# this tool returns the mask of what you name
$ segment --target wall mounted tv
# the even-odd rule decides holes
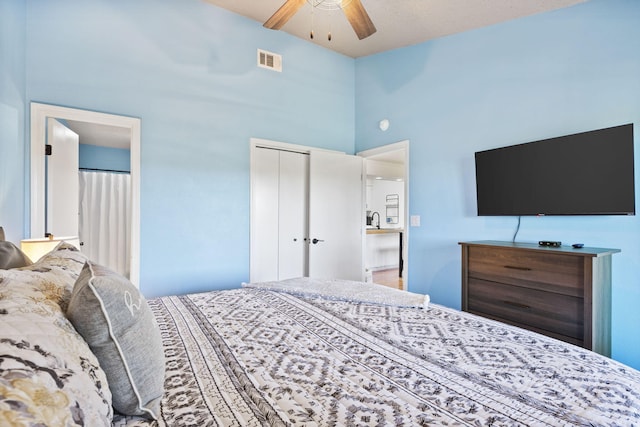
[[[619,126],[483,151],[475,152],[477,202],[478,216],[563,215],[635,215],[634,162],[634,148],[633,123]]]

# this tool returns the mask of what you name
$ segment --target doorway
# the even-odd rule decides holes
[[[129,117],[78,109],[38,103],[31,103],[31,122],[30,163],[31,167],[30,198],[30,238],[44,237],[45,231],[46,182],[45,161],[45,148],[47,128],[47,122],[49,118],[65,121],[93,124],[101,126],[124,128],[130,135],[130,210],[131,214],[130,239],[130,270],[129,279],[135,286],[139,286],[140,221],[140,203],[139,199],[140,187],[140,119]]]
[[[366,209],[367,223],[367,233],[364,252],[365,262],[365,275],[369,281],[404,290],[408,290],[408,248],[409,164],[409,140],[399,142],[360,152],[357,154],[365,159],[365,167],[367,179]]]

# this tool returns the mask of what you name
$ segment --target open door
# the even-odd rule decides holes
[[[363,183],[362,179],[363,161],[361,157],[322,151],[312,151],[310,156],[309,203],[309,277],[318,278],[332,278],[363,281],[364,277],[363,254],[363,232],[364,226]]]
[[[79,136],[54,118],[49,118],[47,125],[47,144],[51,146],[51,154],[47,156],[47,165],[46,232],[58,237],[78,236],[79,204],[79,182],[78,178],[79,158]]]

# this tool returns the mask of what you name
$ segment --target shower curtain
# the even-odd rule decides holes
[[[114,271],[128,278],[130,271],[130,228],[131,216],[130,197],[130,174],[96,171],[81,171],[79,173],[80,186],[79,236],[81,244],[81,250],[89,259]]]

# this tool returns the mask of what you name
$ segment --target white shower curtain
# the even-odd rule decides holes
[[[87,171],[79,171],[80,204],[79,227],[79,236],[81,244],[81,251],[93,261],[107,267],[128,278],[130,271],[130,230],[131,214],[130,199],[131,195],[129,174],[119,173]]]

